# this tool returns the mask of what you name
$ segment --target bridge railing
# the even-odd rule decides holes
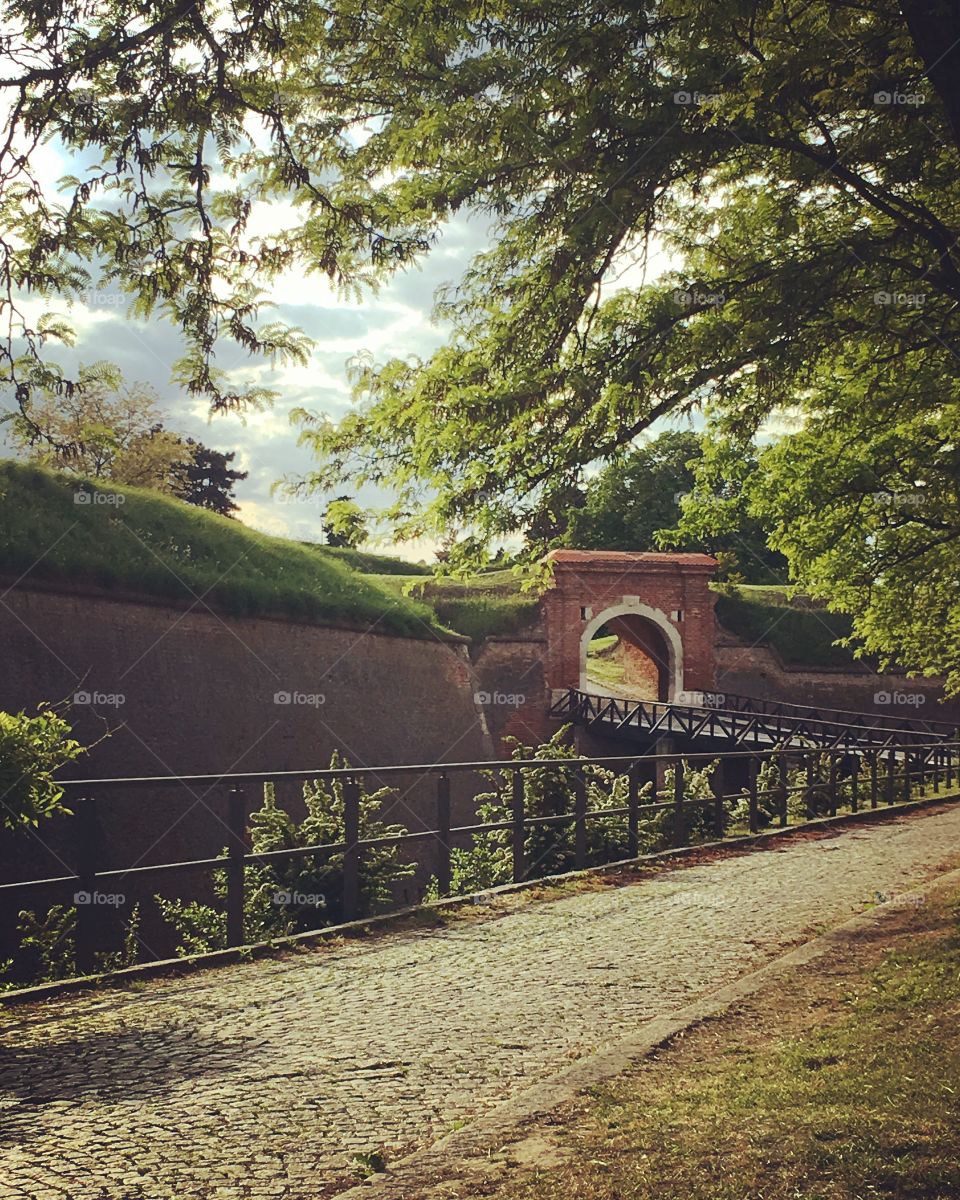
[[[587,724],[594,723],[609,731],[627,734],[640,731],[648,735],[696,737],[740,745],[759,747],[791,742],[808,742],[818,746],[854,749],[859,746],[872,745],[880,748],[909,743],[918,745],[938,740],[948,741],[957,736],[957,731],[947,724],[931,729],[921,729],[906,721],[902,727],[887,725],[888,717],[876,725],[872,714],[843,713],[844,720],[828,719],[822,714],[830,710],[808,710],[800,706],[785,706],[787,712],[724,708],[719,703],[698,705],[674,702],[637,700],[600,695],[569,689],[551,704],[551,715]]]
[[[804,718],[848,725],[862,726],[865,722],[870,728],[913,731],[937,737],[953,738],[958,732],[955,724],[930,718],[908,717],[898,713],[865,713],[855,710],[840,709],[816,705],[803,705],[789,702],[722,692],[699,692],[702,701],[699,706],[760,714]]]
[[[607,863],[633,861],[642,853],[751,836],[769,827],[783,828],[830,816],[952,794],[960,789],[960,741],[906,742],[883,748],[832,749],[787,747],[708,754],[638,754],[611,757],[538,759],[419,765],[73,781],[65,785],[74,827],[75,867],[62,875],[0,883],[0,905],[57,904],[75,908],[75,960],[79,975],[93,974],[116,948],[105,943],[117,930],[95,898],[129,883],[149,888],[198,872],[217,873],[225,883],[226,947],[247,945],[252,934],[245,923],[251,868],[271,868],[282,887],[284,865],[304,859],[336,867],[343,883],[336,907],[344,923],[374,915],[363,906],[361,885],[365,856],[384,846],[414,849],[413,863],[433,878],[432,892],[441,898],[453,894],[456,857],[482,844],[499,860],[499,873],[485,882],[486,889]],[[143,792],[199,795],[199,787],[226,800],[225,834],[195,859],[109,866],[101,857],[97,806],[110,796],[132,805]],[[251,847],[251,799],[266,784],[311,782],[337,782],[343,794],[336,841],[257,852]],[[388,837],[362,836],[362,785],[412,777],[431,782],[434,818],[421,827]],[[499,819],[452,825],[452,784],[466,782],[474,799],[479,775],[487,803],[496,798]],[[299,913],[302,929],[324,927],[323,913]],[[181,890],[178,897],[189,902],[197,893]],[[545,812],[543,798],[548,791],[553,808]]]

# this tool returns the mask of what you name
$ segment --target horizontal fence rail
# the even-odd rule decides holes
[[[889,745],[760,747],[712,753],[640,753],[616,757],[532,759],[483,762],[82,780],[64,784],[75,830],[76,869],[61,875],[0,884],[0,901],[20,905],[44,890],[66,894],[76,911],[75,956],[78,974],[93,973],[105,955],[103,911],[88,899],[126,880],[172,879],[195,872],[216,872],[224,882],[226,946],[239,947],[251,940],[246,918],[253,868],[274,871],[279,885],[284,865],[304,859],[337,864],[343,882],[337,905],[343,922],[372,915],[363,901],[364,863],[382,847],[411,851],[413,867],[430,872],[434,895],[450,896],[458,857],[481,843],[501,854],[508,875],[490,883],[518,882],[607,862],[627,861],[650,849],[675,848],[805,823],[820,817],[946,795],[960,785],[960,741],[939,739],[920,743],[909,737]],[[98,856],[98,805],[107,799],[130,800],[146,789],[193,794],[200,784],[225,800],[225,848],[209,847],[203,858],[107,868]],[[252,801],[264,784],[308,782],[335,784],[341,790],[335,840],[257,852],[251,844]],[[364,837],[364,784],[412,777],[431,788],[433,819],[420,828],[380,837]],[[500,804],[501,819],[452,825],[452,783],[467,782],[472,793],[459,799],[470,807],[479,792]],[[560,811],[540,811],[547,794]],[[315,929],[326,923],[317,912]]]
[[[693,704],[620,698],[569,689],[551,704],[550,715],[624,738],[678,736],[736,746],[766,747],[807,745],[841,749],[854,749],[871,746],[879,749],[955,739],[958,731],[946,723],[912,721],[825,709],[808,709],[798,705],[784,705],[762,701],[716,693],[716,703]],[[728,701],[742,701],[743,707],[727,706]],[[704,692],[702,699],[708,701],[712,694]]]

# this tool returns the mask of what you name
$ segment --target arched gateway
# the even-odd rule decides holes
[[[553,585],[544,595],[542,607],[546,637],[545,676],[551,694],[573,688],[595,692],[631,695],[645,699],[682,702],[693,692],[714,690],[714,595],[707,586],[718,565],[712,556],[694,553],[658,553],[558,550],[547,556],[553,567]],[[626,683],[590,679],[587,652],[596,634],[605,633],[616,648],[618,672],[628,674]]]

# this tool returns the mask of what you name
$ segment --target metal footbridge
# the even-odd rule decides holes
[[[694,703],[667,702],[628,699],[570,689],[554,693],[549,714],[604,735],[647,743],[663,738],[676,738],[687,742],[708,743],[713,747],[754,749],[813,748],[883,751],[914,746],[926,748],[956,740],[957,728],[946,722],[800,705],[724,693],[694,693]]]

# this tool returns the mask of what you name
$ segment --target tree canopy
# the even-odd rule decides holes
[[[949,472],[957,410],[959,45],[956,7],[945,0],[731,0],[661,0],[415,4],[363,0],[249,2],[225,7],[200,0],[151,0],[132,17],[126,4],[11,4],[4,29],[8,139],[0,148],[0,299],[13,323],[5,364],[21,398],[36,384],[66,387],[41,343],[68,334],[60,319],[17,308],[15,289],[69,296],[103,285],[131,297],[135,312],[163,311],[187,333],[189,349],[176,377],[223,408],[264,400],[264,390],[237,391],[212,365],[218,339],[227,336],[254,352],[303,357],[303,337],[258,317],[262,284],[293,266],[350,287],[414,260],[455,212],[483,213],[494,228],[491,246],[437,306],[451,336],[428,362],[359,363],[356,408],[335,426],[323,414],[303,415],[303,436],[321,459],[310,485],[330,491],[378,483],[397,497],[387,514],[404,538],[462,528],[458,554],[476,558],[490,541],[531,527],[598,462],[611,461],[657,421],[703,408],[718,448],[712,462],[731,462],[754,439],[786,434],[761,461],[770,487],[755,489],[757,512],[775,515],[780,544],[803,583],[849,605],[866,633],[928,671],[955,666],[957,612],[957,481]],[[848,532],[865,479],[833,464],[841,446],[865,464],[877,492],[913,494],[876,537]],[[52,137],[84,160],[56,203],[33,175],[30,146]],[[258,205],[286,205],[260,238],[250,220]],[[912,477],[879,451],[904,436]],[[843,554],[810,537],[841,520]],[[900,603],[906,582],[930,589],[926,604]],[[835,587],[841,564],[856,589]],[[822,525],[810,505],[830,504]],[[939,446],[932,467],[920,451]]]

